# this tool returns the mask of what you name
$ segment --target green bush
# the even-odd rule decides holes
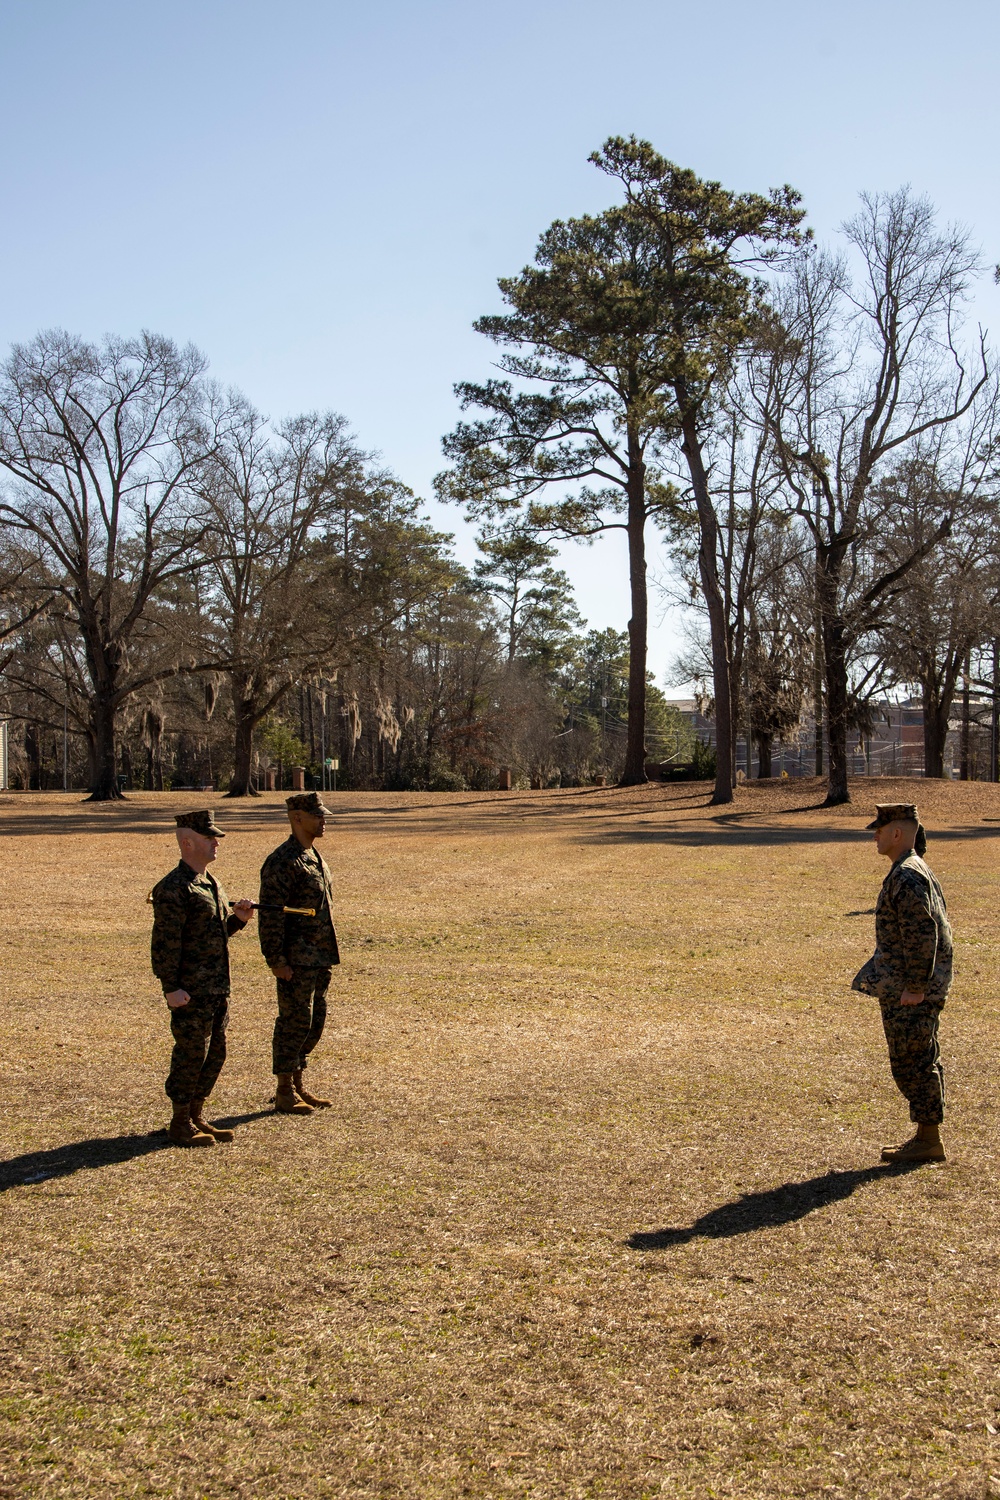
[[[692,780],[714,780],[717,773],[717,764],[715,747],[706,742],[696,739],[694,744],[691,765]]]
[[[434,774],[429,784],[429,790],[436,792],[454,792],[467,790],[467,785],[465,779],[459,772],[448,769],[441,769]]]
[[[266,752],[270,760],[285,765],[305,765],[307,758],[306,746],[282,721],[268,716],[262,723],[258,731],[257,738],[259,747]]]

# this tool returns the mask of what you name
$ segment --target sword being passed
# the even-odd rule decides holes
[[[275,903],[266,903],[250,902],[254,910],[281,911],[287,914],[294,914],[312,917],[316,915],[315,908],[297,908],[289,906],[285,906]],[[229,906],[234,907],[237,903],[230,901]]]
[[[286,914],[304,915],[313,918],[316,914],[315,908],[298,908],[272,903],[265,903],[251,902],[250,904],[254,910],[281,911]],[[146,898],[147,904],[154,904],[152,891]],[[232,908],[238,903],[229,901],[228,905]]]

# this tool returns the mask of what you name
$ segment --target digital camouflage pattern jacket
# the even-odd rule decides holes
[[[228,937],[245,925],[233,914],[229,913],[226,893],[210,873],[199,875],[182,859],[175,868],[155,886],[152,893],[154,916],[151,944],[152,970],[162,984],[164,995],[182,988],[192,995],[227,996],[230,989]]]
[[[851,988],[884,999],[898,999],[904,990],[925,994],[926,1001],[943,1005],[952,979],[952,933],[940,884],[926,863],[911,850],[895,861],[883,883],[875,910],[876,952],[855,978]]]
[[[294,967],[330,967],[340,962],[331,909],[332,885],[329,868],[315,848],[306,849],[293,834],[268,857],[261,869],[260,903],[277,909],[258,911],[261,952],[269,966],[285,962]],[[315,917],[282,913],[283,906],[315,909]]]

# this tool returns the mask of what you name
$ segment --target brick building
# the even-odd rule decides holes
[[[884,701],[874,705],[875,717],[871,735],[852,735],[849,741],[848,772],[856,776],[923,776],[924,767],[923,711],[919,699],[909,698],[896,702]],[[990,780],[996,753],[992,699],[974,696],[969,703],[969,779]],[[775,742],[772,757],[773,776],[811,776],[816,773],[815,724],[810,711],[802,716],[794,741],[783,744]],[[944,759],[945,776],[959,777],[962,758],[963,704],[959,698],[952,707]],[[701,741],[715,745],[715,725],[701,713],[695,699],[677,699],[670,703],[686,718]],[[748,767],[746,735],[737,735],[736,768],[752,779],[757,775],[757,754],[751,750]],[[828,750],[824,743],[823,766],[828,770]]]

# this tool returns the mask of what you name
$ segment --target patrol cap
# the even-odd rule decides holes
[[[893,822],[900,821],[919,822],[917,807],[913,804],[876,804],[876,818],[866,826],[866,830],[876,830]]]
[[[178,829],[187,828],[205,837],[226,837],[224,831],[215,824],[211,811],[206,809],[183,813],[174,815]]]
[[[323,816],[332,815],[330,809],[324,805],[319,794],[315,792],[294,794],[286,799],[286,808],[290,811],[303,811],[316,816]]]

